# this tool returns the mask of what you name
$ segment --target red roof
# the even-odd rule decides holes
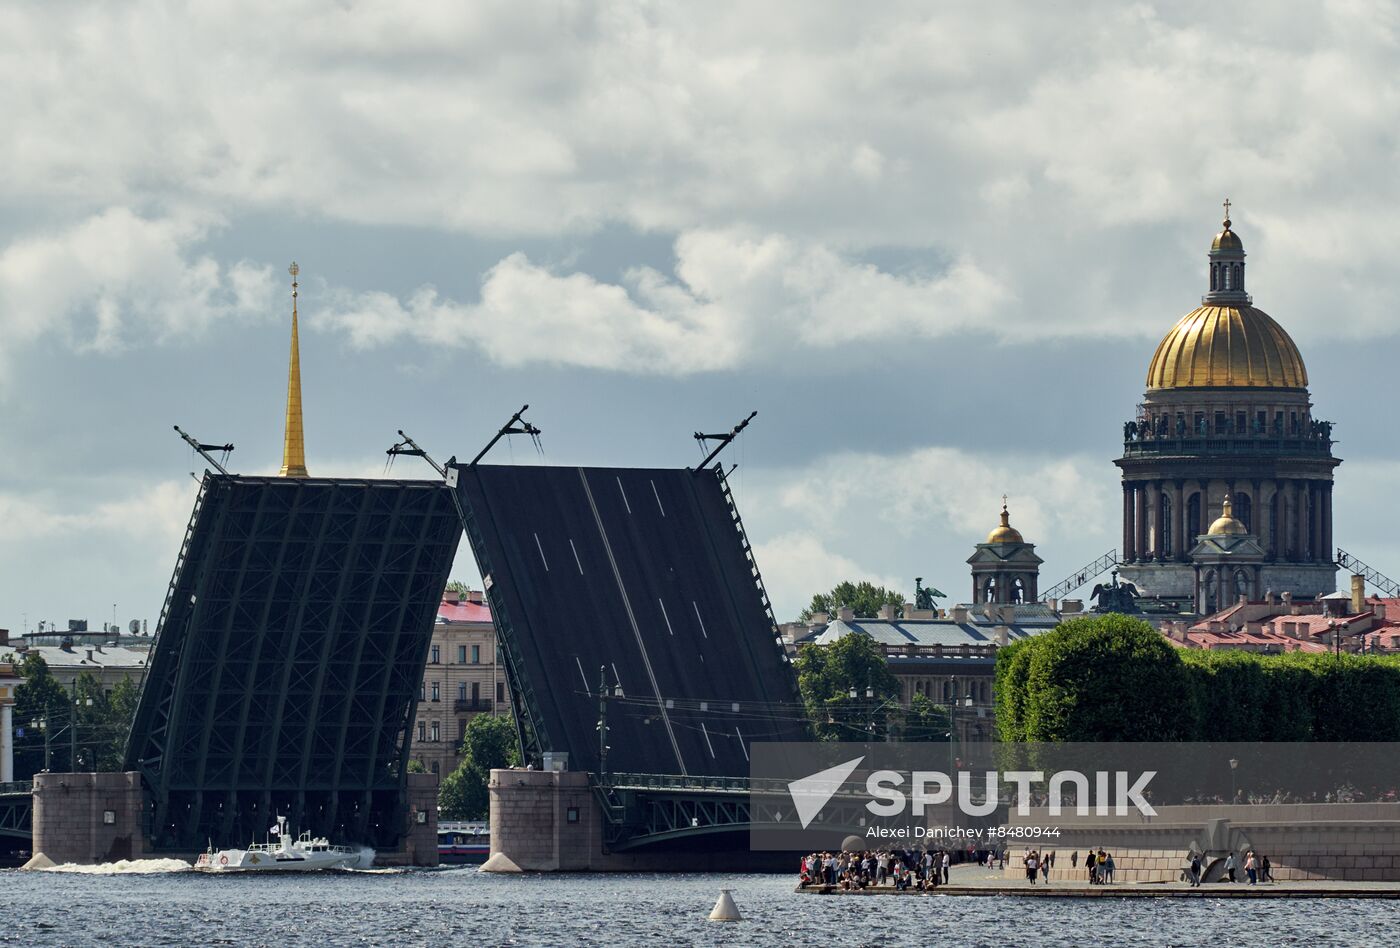
[[[440,622],[457,623],[491,623],[491,615],[489,607],[483,603],[476,603],[465,600],[455,603],[444,600],[440,603],[437,615]]]

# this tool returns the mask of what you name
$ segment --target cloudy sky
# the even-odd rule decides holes
[[[1337,543],[1392,575],[1400,571],[1392,494],[1400,469],[1394,423],[1399,247],[1400,17],[1389,3],[848,3],[678,4],[241,2],[6,4],[0,11],[0,628],[75,617],[155,619],[201,469],[170,426],[236,445],[234,470],[267,473],[279,466],[289,310],[286,264],[300,262],[308,464],[314,474],[377,474],[400,426],[441,456],[470,455],[514,408],[529,401],[549,463],[683,465],[698,459],[691,431],[725,429],[753,408],[761,414],[729,455],[742,509],[781,620],[839,578],[875,578],[911,592],[914,575],[965,599],[968,556],[1010,494],[1014,521],[1040,547],[1047,585],[1118,543],[1121,507],[1113,464],[1157,340],[1204,292],[1204,256],[1227,194],[1248,252],[1254,300],[1294,334],[1307,360],[1318,415],[1338,424]],[[538,463],[532,445],[502,446],[494,459]],[[465,548],[454,573],[477,578]]]

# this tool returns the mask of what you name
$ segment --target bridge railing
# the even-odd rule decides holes
[[[0,783],[0,796],[7,795],[11,795],[28,794],[32,793],[32,781],[11,781]]]

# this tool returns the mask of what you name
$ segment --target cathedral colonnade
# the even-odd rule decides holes
[[[1220,511],[1224,497],[1231,496],[1236,516],[1257,536],[1273,561],[1326,563],[1333,556],[1333,482],[1314,478],[1267,478],[1245,482],[1221,479],[1205,480],[1167,478],[1123,482],[1123,533],[1120,559],[1126,563],[1187,562],[1195,540]]]

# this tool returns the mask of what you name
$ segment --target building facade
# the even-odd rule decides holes
[[[411,745],[411,759],[421,764],[425,771],[445,777],[461,763],[463,738],[470,719],[479,714],[510,714],[510,699],[503,667],[497,663],[496,638],[490,610],[479,590],[465,592],[447,591],[439,607],[418,704]]]
[[[1291,337],[1246,294],[1244,246],[1227,218],[1209,250],[1207,291],[1198,307],[1179,320],[1158,345],[1148,370],[1146,395],[1134,419],[1124,425],[1124,455],[1115,462],[1123,474],[1122,576],[1146,596],[1174,602],[1187,611],[1210,611],[1237,598],[1289,591],[1298,599],[1314,599],[1335,589],[1332,532],[1333,471],[1341,461],[1332,455],[1331,423],[1314,419],[1305,364]],[[1260,549],[1259,570],[1208,576],[1204,583],[1226,589],[1202,600],[1198,552],[1219,553],[1199,543],[1227,504]]]
[[[1026,542],[1020,532],[1010,525],[1008,508],[1004,497],[1000,525],[992,530],[984,543],[978,544],[974,553],[967,561],[971,568],[973,585],[973,605],[986,603],[1005,604],[1035,603],[1038,597],[1039,567],[1043,561],[1034,551],[1034,544]]]

